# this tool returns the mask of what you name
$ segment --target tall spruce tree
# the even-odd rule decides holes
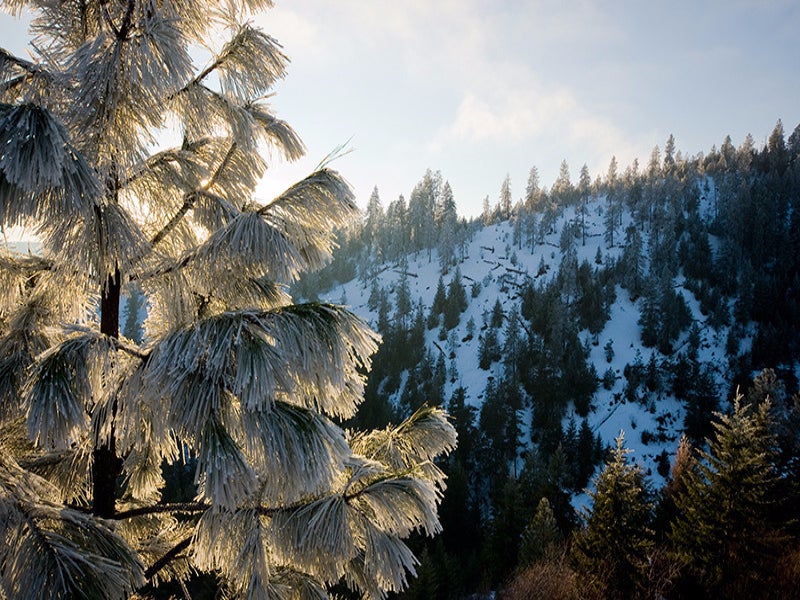
[[[333,226],[343,225],[357,213],[352,193],[338,173],[324,166],[265,205],[254,201],[252,192],[267,167],[258,149],[268,145],[292,160],[304,151],[300,139],[264,102],[275,82],[284,76],[287,59],[277,42],[248,22],[249,13],[271,6],[271,1],[68,0],[57,2],[3,1],[6,11],[33,11],[32,61],[0,49],[0,225],[34,228],[44,247],[41,257],[1,257],[0,347],[0,595],[5,598],[50,597],[124,598],[167,579],[185,579],[192,569],[217,573],[231,595],[254,598],[323,597],[327,586],[344,578],[349,586],[375,598],[404,587],[416,561],[402,540],[414,530],[436,533],[443,476],[430,460],[454,445],[455,432],[440,410],[424,409],[396,428],[348,435],[333,421],[356,413],[377,336],[355,316],[334,304],[294,304],[282,285],[330,260]],[[119,335],[120,297],[131,281],[142,286],[149,308],[142,345]],[[185,455],[194,459],[194,497],[175,505],[162,500],[162,463],[177,464]],[[212,48],[208,65],[196,69],[189,48],[206,43]],[[212,44],[216,30],[228,35],[226,43]]]
[[[628,461],[627,455],[630,451],[623,446],[624,437],[620,432],[610,459],[596,480],[595,490],[589,493],[593,502],[591,510],[586,517],[586,527],[576,534],[571,553],[577,569],[585,574],[584,581],[587,592],[596,593],[605,598],[634,598],[642,589],[649,556],[654,544],[654,535],[650,527],[653,507],[641,467]]]
[[[680,484],[673,498],[676,514],[671,527],[670,537],[677,555],[683,562],[687,576],[709,597],[737,598],[742,597],[766,597],[779,558],[785,529],[776,505],[780,480],[777,465],[776,441],[772,429],[769,400],[755,407],[744,402],[740,396],[735,399],[732,415],[719,414],[708,451],[697,451],[698,459],[681,475]]]

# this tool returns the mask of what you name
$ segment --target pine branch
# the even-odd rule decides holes
[[[178,542],[173,548],[168,551],[159,559],[152,564],[149,568],[145,570],[144,575],[147,580],[151,580],[157,573],[180,555],[180,553],[187,549],[191,543],[192,539],[191,535]]]
[[[132,26],[132,19],[135,6],[135,0],[128,0],[128,2],[121,26],[118,29],[110,15],[108,8],[108,0],[101,0],[100,3],[103,9],[103,16],[107,24],[114,33],[115,37],[120,41],[125,41],[127,38]]]
[[[155,504],[117,512],[114,517],[115,520],[124,520],[149,515],[171,513],[200,513],[211,509],[213,505],[203,502],[188,502],[182,503]],[[254,509],[259,515],[268,517],[283,513],[294,511],[337,494],[326,494],[315,498],[307,499],[283,506],[266,506],[260,505]],[[399,478],[412,477],[412,469],[402,474],[396,473],[375,478],[362,488],[356,491],[342,494],[344,501],[349,502],[367,493],[369,486]]]
[[[209,179],[201,184],[201,186],[186,195],[182,206],[164,227],[151,239],[151,246],[155,246],[167,236],[180,222],[185,216],[194,206],[198,198],[211,188],[219,177],[221,173],[230,162],[231,158],[237,147],[236,142],[232,142],[225,156],[215,171]]]
[[[117,39],[121,39],[120,30],[116,26],[112,19],[108,9],[108,0],[101,0],[100,3],[103,9],[103,16],[106,23],[113,32]]]
[[[131,509],[119,512],[115,515],[115,519],[120,520],[133,518],[153,514],[176,513],[192,513],[203,512],[211,508],[211,504],[196,502],[190,503],[179,503],[159,504]]]
[[[186,194],[183,204],[164,227],[154,235],[150,242],[151,246],[155,246],[163,240],[169,233],[175,229],[185,216],[193,207],[197,200],[198,196],[197,190],[195,190]]]
[[[139,179],[149,172],[151,172],[162,165],[166,165],[172,162],[179,162],[180,158],[180,153],[185,149],[181,148],[172,148],[163,151],[151,156],[142,164],[133,169],[131,173],[120,183],[120,189],[125,188]],[[207,144],[210,140],[206,139],[199,142],[195,142],[195,146]]]
[[[25,59],[16,56],[4,48],[0,48],[0,67],[5,62],[10,63],[24,72],[16,77],[12,77],[0,83],[0,93],[5,92],[15,87],[36,76],[44,76],[49,79],[53,79],[52,74],[41,66]]]

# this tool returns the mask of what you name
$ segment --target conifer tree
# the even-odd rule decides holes
[[[577,533],[573,541],[572,553],[576,568],[585,575],[584,584],[591,590],[605,598],[633,598],[641,589],[649,555],[653,545],[653,533],[650,527],[653,508],[642,470],[639,466],[629,462],[627,456],[630,451],[623,447],[624,438],[620,432],[610,459],[596,481],[595,490],[590,492],[592,507],[586,518],[586,527]]]
[[[718,414],[713,438],[709,442],[709,451],[697,451],[698,459],[681,475],[681,484],[674,497],[677,515],[672,523],[670,539],[689,576],[695,578],[708,597],[763,597],[780,554],[784,531],[776,506],[779,475],[776,465],[775,437],[771,430],[770,405],[768,400],[756,407],[745,403],[739,395],[734,402],[733,414],[728,415]]]
[[[455,432],[440,410],[422,409],[401,425],[380,431],[346,434],[333,420],[353,416],[362,400],[364,376],[379,337],[354,315],[334,304],[295,304],[283,286],[330,261],[334,229],[357,215],[352,193],[340,175],[325,165],[266,204],[254,201],[254,189],[267,168],[259,149],[268,146],[292,160],[304,151],[299,137],[265,102],[288,62],[278,43],[248,21],[250,13],[271,6],[270,0],[239,1],[73,0],[50,2],[3,1],[13,13],[30,8],[36,37],[32,61],[0,51],[0,226],[25,225],[41,238],[42,257],[1,257],[0,324],[0,597],[126,598],[147,584],[186,578],[192,569],[217,574],[228,593],[242,597],[323,597],[327,585],[340,581],[374,598],[404,587],[416,561],[403,541],[414,529],[434,533],[440,528],[436,513],[444,478],[431,459],[454,445]],[[149,308],[142,345],[119,335],[120,298],[132,282],[142,286]],[[194,498],[176,505],[162,501],[162,463],[179,464],[184,455],[195,459]],[[209,64],[196,68],[189,49],[202,43],[212,47]],[[213,31],[224,31],[228,41],[215,47]]]
[[[457,241],[457,236],[458,216],[452,190],[449,182],[445,182],[442,190],[441,199],[441,206],[437,216],[439,257],[441,272],[446,274],[455,259]]]
[[[534,515],[523,531],[520,546],[520,565],[525,566],[543,558],[562,542],[563,536],[558,527],[553,511],[547,498],[543,496],[539,502]]]
[[[512,209],[512,199],[510,175],[507,174],[502,183],[498,203],[498,209],[500,220],[507,220],[511,217]]]
[[[541,189],[538,169],[535,165],[530,168],[528,176],[523,206],[526,211],[532,214],[536,214],[543,211],[547,200],[545,190]]]
[[[438,282],[437,287],[431,307],[427,322],[428,328],[431,329],[435,328],[439,323],[439,316],[444,312],[447,305],[447,293],[442,276],[440,276]]]

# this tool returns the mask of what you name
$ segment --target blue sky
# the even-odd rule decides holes
[[[295,165],[274,165],[258,192],[265,197],[273,196],[309,171],[334,148],[350,140],[351,152],[334,163],[354,187],[362,207],[377,184],[384,206],[404,193],[406,199],[427,168],[439,170],[451,184],[461,214],[477,215],[485,196],[496,202],[502,181],[509,173],[515,198],[523,195],[530,166],[537,165],[543,185],[551,186],[563,158],[568,162],[573,182],[585,162],[593,178],[605,172],[613,154],[623,169],[636,157],[646,163],[652,149],[674,134],[678,150],[693,155],[719,145],[728,133],[737,147],[749,132],[760,147],[780,117],[788,136],[800,121],[800,4],[794,0],[631,1],[489,0],[276,0],[276,6],[253,19],[281,42],[292,61],[287,79],[277,85],[273,106],[277,114],[294,126],[308,146],[308,156]],[[0,46],[20,51],[19,24],[0,14]]]

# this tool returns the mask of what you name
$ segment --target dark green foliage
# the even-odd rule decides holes
[[[588,419],[582,419],[578,434],[575,456],[575,475],[574,490],[581,491],[587,486],[596,466],[602,458],[599,452],[597,452],[597,445],[600,437],[596,437],[589,426]]]
[[[516,469],[516,461],[520,444],[520,395],[501,381],[499,385],[490,378],[484,392],[484,400],[480,410],[479,429],[482,441],[481,463],[489,483],[491,498],[497,493],[499,483],[511,469]]]
[[[613,367],[609,367],[604,373],[602,377],[602,383],[605,390],[611,390],[615,384],[617,379],[616,373]]]
[[[399,403],[399,408],[404,416],[411,415],[422,406],[426,404],[436,406],[443,405],[445,401],[444,390],[446,379],[446,367],[443,354],[439,352],[435,355],[430,351],[425,351],[419,361],[410,370]]]
[[[409,319],[413,308],[408,278],[408,273],[404,270],[398,283],[395,293],[395,320],[405,322]]]
[[[614,357],[613,340],[609,339],[604,346],[604,355],[607,362],[611,363]]]
[[[529,565],[543,558],[554,550],[563,541],[563,535],[559,528],[549,502],[546,497],[542,497],[537,506],[535,514],[528,523],[522,533],[519,555],[519,563],[521,567]]]
[[[488,370],[492,363],[500,359],[500,347],[496,328],[489,328],[480,338],[478,353],[479,365],[480,369]]]
[[[541,498],[547,498],[554,515],[558,527],[563,535],[573,530],[576,524],[576,515],[570,500],[570,491],[573,479],[572,466],[561,445],[547,455],[540,450],[533,450],[527,453],[519,478],[523,494],[529,510],[533,511]],[[528,519],[534,515],[530,511]]]
[[[656,361],[655,353],[651,353],[648,363],[645,369],[645,377],[644,382],[647,389],[651,392],[661,391],[661,380],[659,368]]]
[[[509,313],[504,333],[504,340],[502,350],[502,359],[505,370],[506,377],[512,385],[516,385],[520,380],[519,366],[522,359],[522,355],[525,350],[525,345],[523,337],[523,332],[521,328],[519,314],[516,307],[513,307]]]
[[[478,297],[480,294],[481,290],[481,286],[480,282],[476,281],[471,284],[470,288],[471,292],[471,296],[473,299]]]
[[[489,323],[490,327],[494,328],[498,328],[502,327],[504,318],[504,313],[503,308],[498,297],[493,307],[491,313],[491,318]]]
[[[572,548],[572,557],[577,568],[587,576],[583,584],[589,592],[599,593],[604,598],[632,598],[644,587],[648,559],[654,545],[654,533],[650,527],[653,507],[643,474],[639,467],[630,463],[627,458],[628,451],[623,446],[623,438],[620,433],[610,459],[596,481],[594,491],[590,492],[592,503],[591,511],[586,516],[586,527],[575,536]]]
[[[657,346],[660,352],[666,355],[672,354],[672,344],[686,327],[691,323],[691,315],[683,295],[674,289],[669,279],[651,279],[645,287],[643,302],[639,322],[641,328],[642,343],[648,347]]]
[[[631,226],[626,229],[626,241],[620,264],[621,284],[627,289],[634,300],[640,296],[643,290],[645,277],[644,270],[645,267],[644,262],[641,233],[635,226]]]
[[[522,502],[520,484],[513,478],[507,476],[493,505],[493,516],[488,524],[488,537],[484,552],[483,562],[489,574],[488,579],[494,589],[506,581],[517,563],[521,537],[520,533],[525,525],[525,508]]]
[[[602,274],[597,272],[593,272],[588,263],[584,261],[579,267],[577,273],[577,284],[578,296],[575,302],[575,308],[579,322],[579,327],[587,329],[593,334],[598,334],[603,328],[609,317],[609,307],[604,300]]]
[[[719,391],[713,376],[708,367],[694,362],[689,367],[685,380],[681,384],[686,386],[677,397],[685,401],[686,411],[684,421],[684,430],[687,436],[696,444],[703,444],[705,440],[713,431],[712,424],[713,415],[719,408]]]
[[[447,294],[443,279],[440,275],[439,279],[427,322],[429,330],[435,328],[439,322],[439,315],[443,314],[447,305]]]
[[[449,331],[458,325],[461,313],[467,308],[468,302],[465,289],[461,281],[461,276],[460,271],[458,267],[448,287],[443,310],[443,325],[444,329]]]
[[[682,488],[675,496],[676,517],[672,522],[670,539],[685,568],[685,576],[709,597],[740,598],[762,596],[773,575],[785,536],[776,508],[780,473],[777,469],[774,434],[771,429],[770,406],[765,402],[755,409],[738,398],[732,415],[720,415],[714,425],[715,431],[707,452],[700,451],[697,462],[683,474]]]

